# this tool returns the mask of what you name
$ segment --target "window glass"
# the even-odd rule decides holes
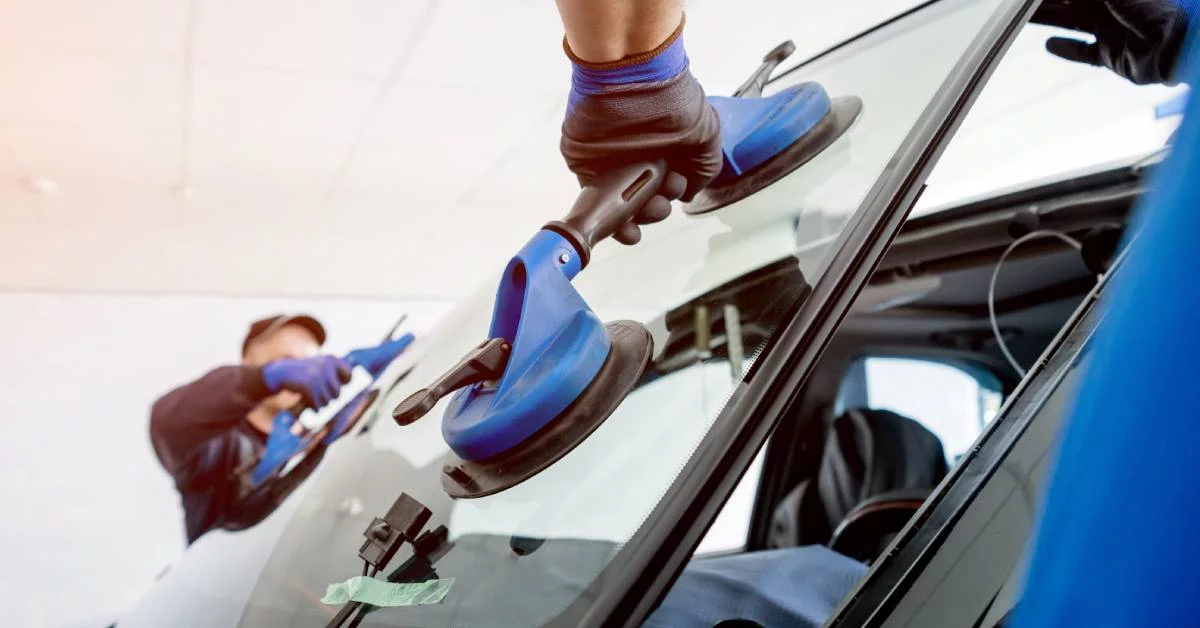
[[[1064,60],[1045,52],[1045,41],[1051,37],[1080,35],[1046,26],[1029,23],[1014,40],[927,181],[928,187],[911,214],[919,216],[998,193],[1135,161],[1164,148],[1180,121],[1179,103],[1188,93],[1188,86],[1135,85],[1112,72]]]
[[[631,249],[600,245],[589,267],[573,282],[602,320],[634,318],[657,330],[652,379],[628,396],[614,414],[574,450],[545,471],[506,491],[481,499],[449,500],[440,486],[444,444],[441,434],[442,404],[417,423],[403,428],[383,419],[367,437],[331,453],[328,467],[279,541],[241,622],[246,626],[290,625],[327,611],[312,601],[327,585],[360,573],[356,552],[371,517],[386,511],[401,490],[415,497],[434,511],[433,524],[445,523],[453,545],[435,566],[439,578],[455,578],[454,587],[442,604],[415,608],[380,609],[370,614],[374,624],[414,626],[530,626],[551,621],[570,624],[604,588],[619,586],[619,578],[603,576],[620,552],[636,544],[635,537],[712,428],[724,403],[710,402],[710,396],[725,397],[733,387],[727,371],[721,378],[728,390],[715,392],[703,354],[687,360],[686,346],[696,346],[698,335],[687,331],[695,317],[673,318],[678,307],[767,265],[790,260],[790,269],[734,289],[733,304],[740,307],[744,354],[754,356],[798,297],[798,282],[817,283],[836,249],[832,245],[893,160],[896,151],[939,93],[944,82],[1003,0],[952,0],[936,3],[777,80],[769,91],[816,80],[834,96],[859,96],[865,110],[848,134],[787,179],[718,214],[738,220],[673,218],[646,233],[646,241]],[[485,337],[495,291],[489,287],[441,328],[426,337],[427,349],[406,380],[382,399],[385,410],[442,374]],[[799,235],[804,254],[796,252],[795,217],[805,224],[819,214],[829,226],[819,243]],[[365,506],[359,518],[338,518],[324,503],[338,503],[355,493]],[[517,554],[511,547],[513,538],[545,539],[536,551]],[[709,313],[714,356],[721,353],[717,308]],[[716,305],[730,304],[717,294]]]
[[[442,470],[447,448],[440,427],[447,400],[413,425],[401,427],[385,417],[400,400],[439,377],[486,337],[496,283],[479,292],[413,347],[409,375],[393,388],[400,364],[381,379],[380,414],[369,433],[334,446],[280,535],[245,606],[241,626],[325,625],[333,609],[318,602],[329,584],[360,574],[363,531],[404,492],[426,505],[434,513],[426,528],[446,525],[449,539],[431,572],[401,568],[410,558],[403,549],[382,573],[392,579],[454,578],[453,587],[440,605],[371,609],[368,626],[484,626],[579,625],[593,602],[639,575],[608,568],[639,548],[641,532],[694,454],[703,447],[728,447],[709,438],[734,381],[721,355],[756,356],[803,293],[801,285],[819,283],[837,252],[838,236],[883,177],[894,175],[897,151],[942,92],[944,84],[1004,0],[947,0],[931,4],[773,82],[768,93],[809,81],[819,82],[834,96],[859,96],[865,111],[848,133],[794,174],[751,197],[703,220],[677,215],[647,231],[645,242],[628,249],[604,242],[574,284],[602,320],[637,319],[654,333],[655,350],[648,374],[621,406],[575,449],[541,473],[503,492],[477,499],[451,499],[442,488]],[[181,614],[210,598],[195,589],[175,606]],[[714,306],[704,318],[679,308],[701,299]],[[731,306],[739,311],[740,343],[729,342]],[[231,564],[240,564],[232,544],[224,546]],[[812,1],[809,9],[816,15],[826,5]],[[806,229],[819,216],[822,230]]]

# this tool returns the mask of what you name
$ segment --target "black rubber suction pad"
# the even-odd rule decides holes
[[[845,96],[833,99],[828,113],[813,129],[772,158],[725,184],[710,186],[696,195],[692,202],[683,205],[683,213],[690,215],[707,214],[748,197],[770,186],[810,161],[830,146],[851,128],[862,112],[863,102],[858,96]]]
[[[544,470],[563,457],[590,436],[617,408],[638,382],[653,353],[653,340],[647,328],[636,321],[617,321],[606,324],[612,343],[608,357],[595,378],[573,403],[547,425],[517,447],[484,461],[465,461],[452,452],[446,458],[442,476],[443,487],[450,496],[456,498],[476,498],[494,494],[519,484]]]

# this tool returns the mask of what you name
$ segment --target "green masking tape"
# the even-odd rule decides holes
[[[365,576],[355,576],[343,582],[328,585],[326,593],[321,602],[328,605],[339,606],[352,601],[360,602],[379,607],[400,607],[441,603],[454,583],[454,578],[431,580],[419,583],[394,583]]]

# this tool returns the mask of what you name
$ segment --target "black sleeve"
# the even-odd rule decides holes
[[[177,456],[240,423],[254,407],[271,394],[263,381],[259,368],[246,366],[223,366],[215,369],[198,379],[166,393],[153,404],[151,412],[151,431],[165,443]]]

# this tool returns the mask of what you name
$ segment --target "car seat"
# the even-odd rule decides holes
[[[915,421],[891,411],[861,408],[848,410],[834,420],[827,435],[815,477],[804,480],[785,496],[774,512],[768,545],[773,548],[820,544],[832,545],[837,530],[838,551],[869,563],[882,542],[899,530],[928,494],[947,475],[948,469],[943,447],[937,436]]]

